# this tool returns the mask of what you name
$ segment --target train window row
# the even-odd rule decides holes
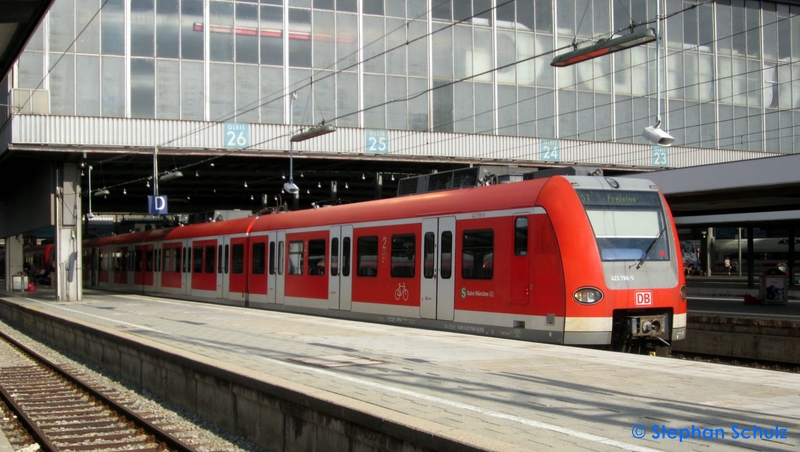
[[[245,272],[245,244],[237,243],[232,245],[211,245],[187,247],[175,246],[165,246],[158,250],[147,249],[142,260],[142,250],[100,253],[101,269],[108,262],[113,262],[115,271],[126,271],[130,267],[142,272],[142,263],[148,271],[180,272],[207,273],[229,273],[241,274]],[[465,279],[488,280],[493,278],[494,250],[494,229],[465,230],[462,234],[461,267],[461,277]],[[307,241],[297,240],[288,242],[288,275],[324,276],[326,272],[326,239],[312,239]],[[390,245],[390,276],[396,278],[415,278],[417,265],[416,233],[392,234]],[[257,242],[252,244],[250,262],[252,274],[283,275],[283,260],[275,257],[283,255],[284,246],[282,242]],[[356,275],[362,277],[378,277],[380,240],[376,235],[358,237],[356,241]],[[329,268],[332,276],[350,276],[351,237],[344,237],[340,248],[338,238],[331,239]],[[452,276],[453,233],[445,230],[439,238],[440,264],[438,277],[449,280]],[[435,278],[435,233],[425,232],[422,243],[423,277],[428,279]],[[514,253],[518,256],[524,256],[528,254],[529,226],[528,217],[515,217],[514,222]],[[341,264],[339,257],[342,249]]]

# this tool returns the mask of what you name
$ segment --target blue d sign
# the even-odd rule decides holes
[[[167,196],[160,196],[156,197],[152,196],[148,196],[148,210],[149,214],[168,214],[168,203]]]

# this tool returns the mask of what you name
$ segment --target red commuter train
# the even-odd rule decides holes
[[[91,287],[261,308],[564,344],[606,346],[624,350],[637,346],[649,349],[684,338],[686,329],[686,298],[680,246],[670,212],[657,187],[650,180],[583,176],[555,176],[534,180],[449,191],[126,234],[88,240],[83,245],[84,282]]]

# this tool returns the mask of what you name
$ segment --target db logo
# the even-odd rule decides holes
[[[636,291],[635,294],[635,306],[649,306],[653,304],[653,297],[652,292],[648,291]]]

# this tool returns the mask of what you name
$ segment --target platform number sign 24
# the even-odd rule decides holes
[[[669,166],[669,148],[656,145],[652,145],[652,166],[663,167]]]
[[[561,159],[560,140],[541,140],[541,160],[548,161],[560,161]]]
[[[224,123],[224,148],[243,149],[249,147],[250,143],[249,124],[243,123]]]

